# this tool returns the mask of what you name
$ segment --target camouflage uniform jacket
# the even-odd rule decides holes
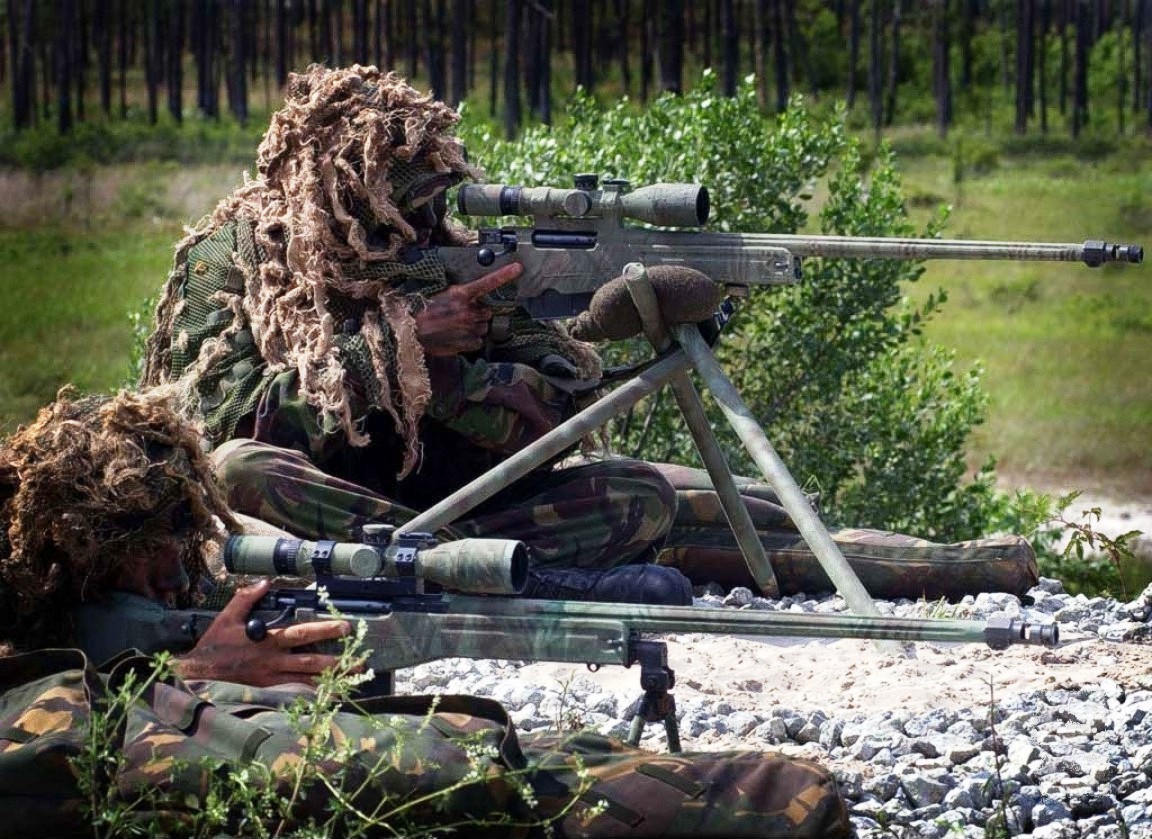
[[[572,412],[573,396],[529,364],[490,360],[474,355],[428,359],[432,395],[422,423],[423,476],[410,483],[408,502],[419,506],[456,488],[546,432]],[[399,470],[402,446],[389,417],[364,398],[356,413],[373,443],[354,450],[338,430],[322,426],[318,412],[299,395],[297,370],[271,371],[248,328],[229,336],[229,352],[199,377],[198,388],[207,435],[214,445],[235,437],[249,437],[301,452],[323,470],[390,496],[406,494],[393,478]],[[177,252],[173,270],[184,301],[174,320],[170,377],[176,378],[195,362],[205,342],[219,337],[235,316],[225,299],[243,293],[245,278],[257,270],[261,256],[249,221],[242,219],[228,222]],[[368,393],[372,372],[355,317],[350,317],[335,341],[354,391]]]

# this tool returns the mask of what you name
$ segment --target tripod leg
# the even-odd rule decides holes
[[[642,373],[570,418],[503,462],[497,467],[482,475],[400,527],[397,532],[436,532],[548,460],[576,443],[615,416],[622,413],[664,385],[676,372],[685,370],[690,362],[679,350],[658,361]]]

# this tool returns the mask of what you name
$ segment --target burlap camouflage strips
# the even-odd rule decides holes
[[[125,759],[94,780],[99,805],[124,805],[122,828],[138,825],[162,826],[173,836],[190,827],[207,800],[213,779],[255,763],[269,768],[268,783],[294,805],[286,811],[288,829],[329,819],[335,801],[345,816],[355,811],[380,816],[381,824],[368,835],[398,835],[408,828],[462,824],[466,836],[537,836],[541,822],[553,821],[560,837],[752,836],[765,837],[842,837],[849,835],[845,810],[832,777],[816,764],[775,755],[744,753],[652,755],[591,733],[521,742],[500,705],[479,697],[380,697],[340,710],[318,728],[318,739],[339,750],[340,759],[312,765],[298,789],[295,780],[302,761],[315,760],[288,708],[307,688],[256,689],[220,682],[153,682],[107,736]],[[90,811],[79,784],[80,765],[70,762],[83,750],[95,708],[132,671],[147,682],[152,663],[140,656],[119,661],[108,675],[97,675],[78,651],[40,651],[0,660],[0,810],[7,838],[70,835],[85,830]],[[532,788],[533,805],[517,789],[519,778]],[[579,765],[587,768],[587,781],[580,781]]]
[[[699,469],[611,458],[532,474],[489,500],[439,535],[443,538],[490,537],[518,539],[531,546],[537,566],[603,568],[650,558],[681,569],[694,583],[755,586],[706,474]],[[259,518],[304,538],[349,538],[355,529],[372,520],[400,524],[413,518],[417,512],[359,486],[324,473],[298,453],[239,439],[226,444],[213,453],[231,505],[238,511]],[[838,529],[831,535],[869,592],[875,597],[956,598],[985,591],[1025,592],[1038,580],[1035,555],[1025,538],[1007,536],[944,545],[905,535],[878,530]],[[831,590],[832,584],[769,486],[743,478],[736,480],[784,594]]]

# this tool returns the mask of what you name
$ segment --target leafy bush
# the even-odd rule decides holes
[[[822,494],[822,506],[830,519],[855,525],[899,529],[941,539],[967,538],[996,530],[1011,506],[993,491],[993,463],[972,480],[965,480],[964,445],[971,429],[983,419],[985,406],[979,371],[956,373],[951,353],[922,342],[921,329],[945,301],[941,293],[915,306],[902,297],[901,285],[916,281],[922,270],[917,263],[873,260],[823,261],[808,260],[802,284],[754,293],[733,322],[719,349],[720,359],[798,480]],[[666,95],[640,114],[625,100],[604,106],[581,94],[571,102],[561,125],[528,129],[514,145],[495,138],[491,130],[465,121],[463,134],[494,182],[566,185],[577,171],[628,178],[635,186],[664,180],[705,183],[712,194],[713,230],[792,233],[809,225],[809,199],[819,183],[825,180],[828,194],[818,219],[821,232],[865,236],[935,235],[945,220],[943,213],[924,230],[914,231],[906,216],[901,184],[891,152],[882,146],[867,166],[859,143],[846,135],[841,111],[817,118],[798,101],[774,119],[760,114],[751,78],[730,99],[717,95],[715,75],[706,72],[701,84],[682,97]],[[669,399],[652,399],[649,418],[626,418],[611,435],[620,452],[652,459],[692,462],[692,443]],[[755,472],[742,448],[729,446],[726,453],[735,470]],[[611,347],[609,360],[619,358],[622,349]]]

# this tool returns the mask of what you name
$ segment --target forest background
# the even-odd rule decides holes
[[[822,229],[821,209],[848,206],[839,224],[934,232],[959,238],[1134,241],[1144,244],[1152,222],[1148,134],[1152,119],[1152,2],[1141,0],[851,0],[709,0],[699,3],[614,0],[8,0],[0,12],[0,290],[0,429],[26,421],[66,382],[103,391],[130,380],[133,338],[170,263],[172,242],[249,170],[268,112],[276,107],[287,73],[312,63],[373,63],[397,70],[465,112],[463,132],[489,174],[564,186],[575,170],[627,176],[635,182],[701,179],[720,197],[716,222],[727,229]],[[907,375],[902,396],[899,377],[854,372],[855,401],[808,390],[809,404],[775,414],[768,431],[809,487],[821,490],[845,521],[955,537],[1027,525],[1034,498],[1006,500],[974,487],[1059,491],[1076,488],[1114,499],[1152,499],[1152,393],[1146,368],[1152,345],[1152,292],[1143,272],[1047,264],[937,263],[920,272],[882,274],[884,320],[929,359]],[[946,467],[937,478],[935,510],[900,518],[892,506],[926,491],[896,478],[891,450],[839,464],[840,475],[819,475],[815,462],[846,445],[846,436],[814,438],[811,428],[839,411],[849,418],[877,396],[908,403],[873,420],[929,427]],[[762,319],[778,324],[788,305],[770,304],[735,341],[735,363],[747,358]],[[773,375],[773,349],[763,348],[763,367],[741,370],[744,388]],[[851,442],[864,449],[875,442],[862,416]],[[663,124],[660,156],[637,144]],[[886,507],[861,500],[863,486],[896,499]],[[739,208],[753,184],[760,192],[761,213]],[[893,442],[889,427],[884,445],[915,448],[924,436]],[[851,190],[865,181],[889,204]],[[793,310],[794,329],[818,327]],[[675,446],[648,455],[678,456]],[[932,403],[955,396],[950,410]]]

